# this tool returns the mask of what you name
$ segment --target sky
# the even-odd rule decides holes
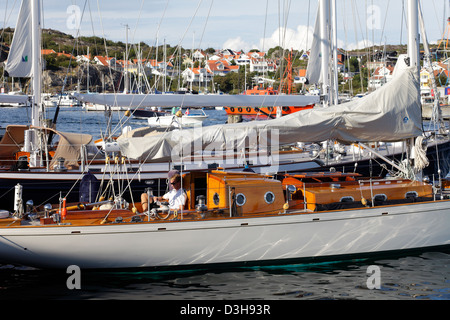
[[[43,28],[51,28],[73,35],[104,37],[111,40],[126,42],[128,33],[128,43],[144,42],[150,45],[165,43],[174,46],[181,44],[185,48],[205,48],[243,50],[258,49],[262,51],[280,45],[286,48],[301,49],[309,49],[319,0],[150,0],[43,0]],[[406,8],[406,0],[337,0],[338,47],[349,50],[366,47],[371,45],[398,44],[407,44],[406,17],[402,13]],[[450,15],[449,0],[422,0],[422,9],[429,43],[436,43],[443,37],[448,35],[446,21]],[[1,0],[0,11],[0,27],[15,27],[20,4],[20,0]]]

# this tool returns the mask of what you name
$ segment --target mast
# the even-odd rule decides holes
[[[337,0],[331,0],[332,10],[331,16],[332,26],[331,24],[332,30],[332,36],[333,64],[333,85],[332,96],[333,104],[336,105],[338,104],[338,66],[337,43]]]
[[[41,103],[41,67],[40,50],[41,46],[40,31],[41,33],[40,27],[39,14],[40,16],[39,4],[39,0],[32,0],[31,6],[32,12],[32,73],[33,96],[32,111],[32,118],[31,124],[34,126],[40,126],[39,110]]]
[[[125,26],[126,30],[126,50],[124,56],[124,64],[125,62],[124,71],[125,69],[124,78],[124,93],[129,93],[129,85],[128,66],[128,31],[129,27],[127,23]]]
[[[329,67],[330,48],[329,47],[329,16],[330,0],[319,0],[320,14],[320,39],[321,37],[320,48],[321,55],[322,71],[321,69],[322,74],[324,102],[324,106],[329,106],[330,96]]]
[[[41,127],[40,111],[41,107],[41,72],[42,72],[40,51],[41,45],[41,37],[39,0],[31,0],[31,7],[32,45],[32,68],[32,78],[33,94],[31,110],[31,126]],[[30,167],[34,167],[42,165],[40,154],[38,129],[30,129],[25,132],[25,137],[24,150],[30,153]]]
[[[408,32],[408,55],[410,59],[410,66],[417,66],[417,74],[419,77],[420,69],[420,54],[419,49],[420,39],[418,23],[419,16],[418,15],[418,0],[408,0],[408,21],[409,25]]]
[[[419,23],[419,11],[418,0],[408,0],[408,10],[407,14],[408,20],[408,51],[407,51],[410,62],[410,66],[414,66],[417,79],[420,79],[420,51],[419,44],[420,46]],[[412,161],[414,167],[416,167],[418,159],[417,159],[414,151],[415,139],[414,137],[409,140],[411,152],[410,157]],[[421,170],[415,174],[415,179],[421,180],[422,171]],[[417,98],[420,102],[420,88],[417,88]]]

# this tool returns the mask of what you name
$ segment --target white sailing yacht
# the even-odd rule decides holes
[[[450,199],[426,182],[401,178],[377,180],[361,179],[358,175],[337,173],[319,174],[308,173],[293,175],[278,173],[281,178],[251,173],[229,173],[222,169],[208,172],[183,174],[183,185],[187,193],[186,207],[178,211],[156,210],[144,211],[137,203],[130,206],[120,202],[78,204],[70,207],[66,203],[0,219],[0,256],[4,261],[44,268],[65,268],[72,264],[83,268],[200,267],[230,264],[247,265],[360,258],[393,252],[446,247],[450,246]],[[218,137],[224,144],[240,142],[247,130],[255,130],[258,140],[276,139],[266,133],[282,128],[278,140],[286,143],[301,135],[306,141],[329,138],[346,141],[360,141],[412,139],[422,136],[418,70],[419,61],[417,19],[418,1],[408,0],[409,24],[410,28],[409,57],[410,65],[400,70],[394,80],[379,90],[364,98],[363,103],[352,102],[319,110],[306,110],[301,117],[294,114],[278,119],[258,122],[246,129],[242,124],[209,127],[201,138],[192,135],[183,146],[194,143],[209,144]],[[172,132],[160,135],[157,139],[141,138],[129,138],[118,142],[118,147],[125,156],[132,158],[153,154],[159,159],[174,153],[175,145],[171,143],[181,134]],[[224,134],[228,128],[239,132],[233,135]],[[193,133],[183,129],[183,136]]]

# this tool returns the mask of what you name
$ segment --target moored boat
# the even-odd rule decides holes
[[[356,174],[328,173],[312,173],[279,176],[278,179],[253,173],[232,173],[220,170],[183,175],[183,185],[187,194],[186,208],[180,211],[143,211],[140,203],[129,204],[119,201],[93,203],[61,204],[43,209],[34,208],[22,215],[0,219],[0,249],[2,260],[42,268],[67,268],[70,264],[85,269],[92,268],[97,269],[150,267],[155,268],[209,266],[228,264],[248,265],[313,260],[323,260],[386,253],[399,250],[416,250],[450,245],[450,210],[448,196],[434,193],[431,185],[421,182],[399,179],[378,181],[364,179]]]
[[[201,126],[204,121],[209,117],[207,116],[203,109],[191,109],[189,108],[183,113],[180,107],[179,110],[175,111],[171,114],[163,114],[155,113],[150,117],[147,118],[148,124],[149,126],[164,127],[184,127]]]
[[[260,119],[270,118],[274,118],[278,116],[282,116],[286,115],[303,110],[314,108],[314,104],[306,104],[302,106],[262,106],[258,107],[244,106],[230,106],[224,107],[224,109],[228,115],[239,115],[243,116],[247,118],[253,118],[257,117]],[[252,89],[247,89],[244,93],[244,95],[278,95],[278,91],[274,90],[272,87],[266,88],[261,88],[256,86]]]

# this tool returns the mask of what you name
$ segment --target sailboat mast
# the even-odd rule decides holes
[[[331,12],[332,32],[332,39],[333,61],[333,91],[332,89],[333,104],[336,105],[338,104],[338,63],[337,58],[338,60],[337,49],[337,0],[331,0],[331,8],[332,14]]]
[[[408,55],[410,59],[410,66],[417,66],[417,75],[419,75],[420,65],[420,53],[419,49],[420,41],[419,29],[418,20],[419,19],[418,12],[418,0],[408,0],[408,22],[409,26],[408,30]]]
[[[323,90],[322,94],[324,95],[324,106],[328,106],[330,99],[330,92],[329,69],[328,67],[329,65],[330,50],[329,43],[329,18],[330,0],[319,0],[320,14],[320,36],[321,40],[320,45],[321,58],[322,68],[321,73],[322,71]]]
[[[420,79],[420,51],[419,18],[419,9],[418,0],[408,0],[408,10],[407,14],[408,18],[408,51],[407,51],[410,62],[410,66],[415,68],[414,72],[416,73],[418,79]],[[414,152],[415,138],[411,138],[410,141],[411,154],[410,157],[414,164],[414,168],[417,164],[416,161],[418,161]],[[418,171],[416,175],[415,179],[421,180],[422,171]],[[417,101],[420,101],[420,88],[417,88]]]
[[[39,0],[32,0],[31,6],[32,12],[32,67],[33,73],[32,77],[33,93],[32,116],[31,123],[34,126],[40,126],[40,120],[39,111],[41,104],[41,65],[40,50],[41,46],[40,23],[39,14],[40,16],[39,4]]]

